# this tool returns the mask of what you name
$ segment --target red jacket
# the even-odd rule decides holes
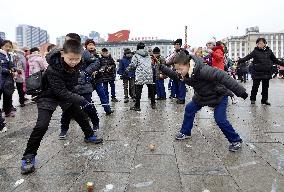
[[[224,71],[224,50],[222,46],[216,46],[213,48],[212,59],[212,66],[216,68],[218,68]]]

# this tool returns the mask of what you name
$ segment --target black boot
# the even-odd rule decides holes
[[[182,100],[178,99],[177,102],[177,104],[185,104],[185,100]]]
[[[128,103],[129,102],[129,98],[124,98],[124,103]]]
[[[272,104],[267,101],[261,101],[261,104],[264,105],[269,105],[270,106]]]

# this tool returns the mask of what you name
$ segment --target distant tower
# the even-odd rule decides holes
[[[187,41],[188,39],[187,33],[188,35],[187,31],[188,33],[188,28],[189,27],[185,26],[185,41],[184,48],[187,48],[188,46],[187,42],[188,43]]]

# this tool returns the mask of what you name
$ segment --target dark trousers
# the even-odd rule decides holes
[[[228,101],[228,97],[224,97],[219,105],[214,108],[214,117],[217,124],[229,142],[237,142],[241,141],[241,140],[240,136],[236,132],[230,123],[227,119],[227,115],[226,113]],[[180,132],[186,135],[191,135],[191,131],[193,127],[193,123],[194,121],[195,115],[202,107],[198,105],[195,101],[192,101],[186,105],[182,127]]]
[[[5,119],[1,116],[3,115],[0,115],[0,130],[1,130],[5,127],[6,123],[5,125]],[[3,114],[2,113],[2,112],[0,109],[0,114]]]
[[[262,97],[261,101],[264,102],[268,101],[268,93],[269,83],[269,79],[254,79],[253,82],[253,84],[251,92],[250,100],[252,101],[256,101],[256,97],[261,80],[262,82]]]
[[[109,103],[109,98],[108,83],[110,85],[111,91],[111,98],[116,98],[115,87],[115,81],[111,81],[109,82],[104,82],[103,84],[104,90],[106,94],[108,101]]]
[[[4,114],[9,114],[11,112],[12,106],[12,95],[8,95],[4,92],[2,92],[4,91],[0,92],[0,95],[3,95],[3,111],[6,113]]]
[[[100,100],[105,112],[107,113],[111,111],[110,104],[109,106],[109,101],[108,97],[107,97],[102,83],[96,83],[94,87],[94,88],[96,91],[100,99]]]
[[[20,104],[24,104],[25,100],[25,96],[24,98],[25,94],[25,93],[23,89],[23,83],[16,83],[16,85],[19,97],[19,102]]]
[[[159,79],[157,80],[156,81],[156,89],[157,97],[160,98],[166,98],[166,95],[164,83],[164,79]]]
[[[240,73],[240,78],[241,82],[242,82],[246,83],[247,77],[247,73]]]
[[[129,98],[130,95],[131,98],[135,98],[135,78],[130,78],[128,79],[123,79],[124,96],[125,98]]]
[[[91,121],[93,126],[93,129],[98,129],[99,127],[99,118],[95,106],[92,106],[92,107],[91,111],[90,109],[86,110],[85,108],[84,112],[87,114]],[[72,117],[68,113],[64,112],[63,111],[61,118],[61,131],[66,132],[69,130],[69,126],[71,122]],[[92,103],[92,93],[88,93],[90,94],[84,94],[80,95],[82,96],[90,103]]]
[[[26,151],[25,149],[24,157],[27,155],[37,155],[37,152],[41,142],[48,128],[52,115],[54,111],[53,110],[49,110],[43,109],[38,108],[38,116],[36,124],[34,128],[28,141]],[[90,126],[88,119],[85,113],[84,114],[78,105],[72,105],[65,111],[64,112],[68,115],[72,117],[79,125],[84,133],[85,137],[86,138],[90,137],[94,135],[94,133],[91,127]]]
[[[136,107],[140,108],[140,103],[143,87],[143,85],[135,85],[136,100],[135,105]],[[155,84],[147,84],[148,90],[149,95],[151,100],[151,104],[155,104]]]

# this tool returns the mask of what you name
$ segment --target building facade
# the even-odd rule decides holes
[[[0,38],[4,40],[5,38],[6,40],[6,37],[5,32],[1,32],[0,30]]]
[[[132,51],[136,51],[137,44],[141,41],[129,41],[125,42],[104,42],[96,44],[96,48],[98,52],[99,53],[100,53],[102,48],[107,48],[109,52],[115,60],[119,59],[123,56],[125,47],[126,48],[128,48]],[[161,55],[164,57],[166,57],[174,52],[173,40],[149,40],[147,41],[142,41],[144,42],[147,49],[152,49],[152,51],[154,47],[159,47],[161,51]]]
[[[240,57],[241,58],[253,51],[256,45],[256,41],[259,37],[263,37],[267,40],[267,44],[271,49],[274,53],[277,58],[283,58],[284,56],[284,31],[276,32],[259,32],[259,28],[257,27],[246,28],[246,34],[243,36],[232,36],[226,39],[227,43],[228,50],[228,54],[229,58],[231,58],[235,60]]]
[[[40,27],[36,27],[28,25],[18,25],[20,26],[16,27],[16,40],[19,46],[22,47],[26,47],[30,48],[34,47],[38,47],[41,45],[49,42],[49,36],[46,30],[41,29]]]

